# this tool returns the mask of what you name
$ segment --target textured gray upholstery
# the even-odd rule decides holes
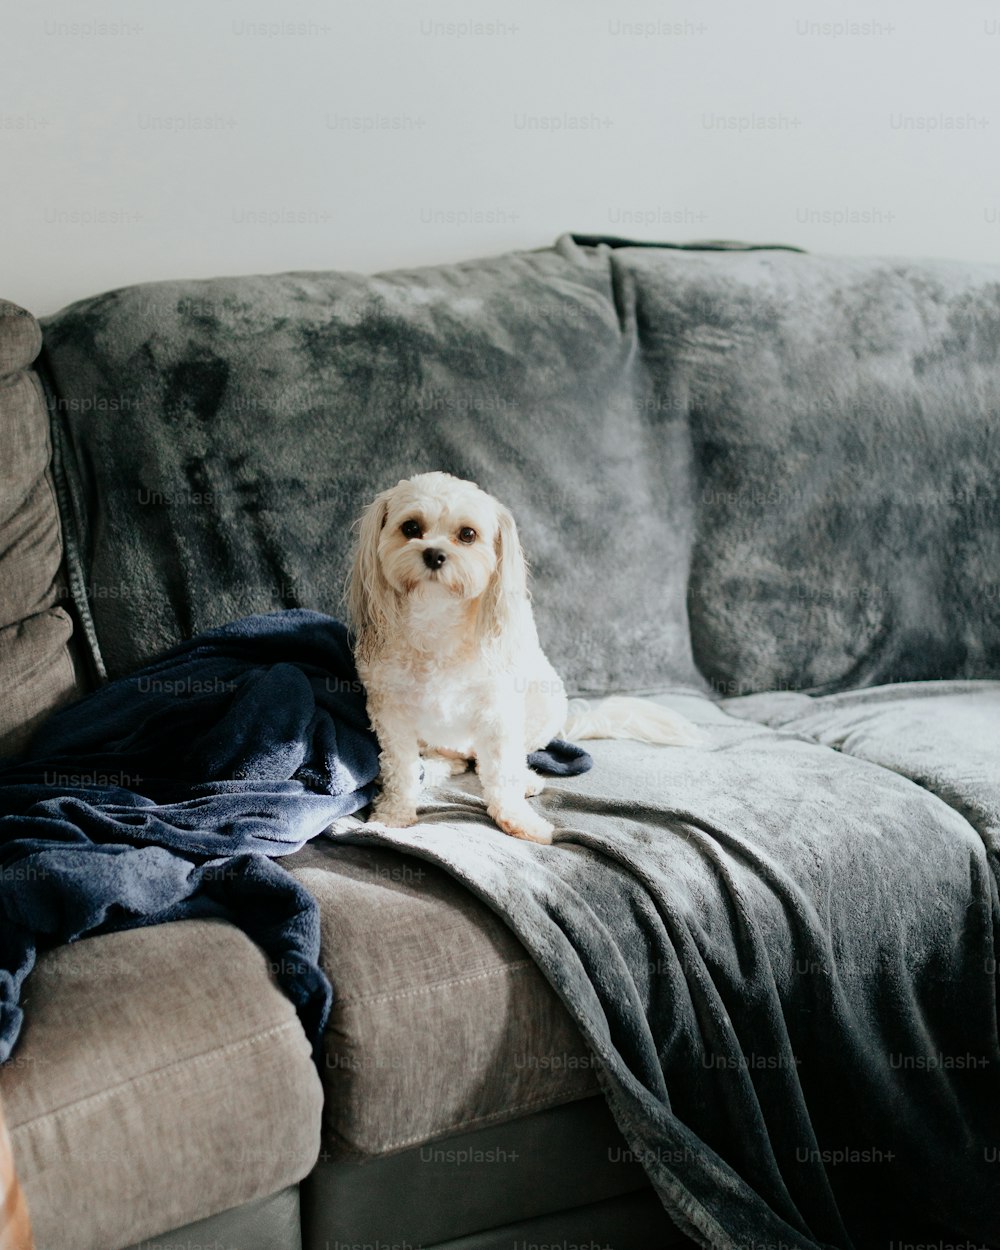
[[[60,526],[50,465],[51,452],[47,408],[38,378],[30,367],[42,346],[39,323],[19,306],[0,300],[0,757],[18,752],[48,713],[77,694],[77,679],[69,647],[72,628],[70,617],[61,605],[60,567],[62,559]]]
[[[299,1186],[289,1186],[281,1191],[133,1245],[128,1250],[243,1250],[301,1250]]]
[[[321,837],[284,862],[320,902],[323,965],[335,988],[334,1008],[327,1031],[321,1073],[325,1087],[324,1144],[333,1157],[363,1157],[390,1153],[436,1137],[502,1121],[596,1091],[596,1065],[554,991],[503,922],[461,885],[435,867],[386,849],[338,846]]]
[[[308,1046],[292,1006],[270,977],[264,954],[238,930],[220,921],[188,921],[87,939],[44,954],[27,982],[25,1030],[16,1055],[0,1071],[0,1086],[18,1170],[29,1204],[38,1250],[112,1250],[279,1191],[308,1173],[319,1151],[322,1092]]]

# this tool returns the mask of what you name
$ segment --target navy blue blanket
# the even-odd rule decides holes
[[[195,917],[225,917],[243,930],[267,952],[311,1039],[317,1040],[329,1010],[332,990],[318,966],[319,926],[313,898],[272,857],[293,852],[339,817],[362,808],[370,799],[379,764],[344,626],[318,613],[293,611],[250,617],[182,644],[133,675],[115,681],[52,717],[24,757],[0,770],[0,1062],[8,1057],[22,1025],[19,992],[39,949],[95,933]]]
[[[319,922],[314,898],[272,858],[294,852],[337,819],[363,808],[372,798],[379,755],[344,625],[315,611],[291,610],[242,619],[179,645],[131,676],[116,680],[49,719],[24,757],[0,769],[0,1063],[10,1056],[21,1026],[20,989],[40,949],[88,935],[188,918],[223,917],[242,928],[268,955],[314,1046],[321,1035],[331,1004],[331,987],[319,967]],[[567,743],[555,743],[531,757],[534,766],[555,773],[579,772],[590,766],[589,755]]]

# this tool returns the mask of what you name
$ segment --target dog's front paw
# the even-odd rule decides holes
[[[418,818],[416,808],[398,800],[392,799],[384,799],[380,795],[373,803],[369,819],[392,828],[406,828],[415,824]]]
[[[535,812],[525,801],[524,803],[506,803],[502,807],[492,806],[488,807],[488,814],[502,830],[510,836],[543,844],[551,844],[554,826]]]

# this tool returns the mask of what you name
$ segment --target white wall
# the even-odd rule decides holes
[[[373,269],[457,259],[548,243],[565,230],[677,240],[711,237],[793,242],[814,250],[996,259],[1000,237],[1000,12],[994,3],[862,0],[856,5],[785,0],[756,6],[747,0],[652,4],[565,0],[527,2],[252,0],[8,1],[0,11],[1,293],[43,315],[74,299],[122,284],[158,278],[309,268]]]

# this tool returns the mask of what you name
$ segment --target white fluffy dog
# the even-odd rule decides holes
[[[563,684],[540,647],[528,595],[526,565],[511,512],[473,483],[442,472],[420,473],[379,494],[363,513],[348,595],[358,673],[366,688],[368,712],[380,746],[380,793],[373,806],[372,818],[396,828],[416,822],[423,758],[448,759],[450,771],[463,772],[469,759],[475,759],[490,817],[508,834],[533,841],[551,843],[553,828],[526,800],[543,790],[544,780],[527,766],[527,755],[558,737],[580,738],[619,737],[663,744],[693,744],[700,740],[696,728],[683,718],[639,699],[611,698],[590,709],[583,702],[568,704]]]

